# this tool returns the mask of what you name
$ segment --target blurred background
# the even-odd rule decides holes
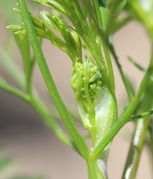
[[[15,97],[7,93],[0,90],[0,155],[8,156],[12,160],[11,165],[0,172],[0,179],[7,179],[13,174],[17,174],[31,176],[43,176],[47,179],[83,179],[87,178],[85,162],[81,158],[70,149],[59,141],[56,138],[53,134],[45,125],[37,113],[30,107],[22,101]],[[140,64],[146,67],[148,63],[150,47],[145,31],[141,26],[135,22],[130,23],[116,34],[113,39],[115,44],[116,49],[123,68],[137,88],[142,77],[142,73],[133,67],[127,60],[127,56],[130,56],[137,60]],[[74,101],[72,91],[70,87],[71,63],[68,57],[55,47],[48,41],[44,41],[43,46],[44,53],[57,85],[62,95],[70,109],[76,112],[76,105]],[[15,6],[15,1],[5,0],[0,0],[0,49],[2,49],[11,56],[12,60],[22,68],[22,64],[20,55],[14,43],[10,32],[6,28],[7,25],[15,23],[19,20],[13,10]],[[108,173],[110,179],[117,179],[121,178],[121,174],[123,169],[126,158],[133,129],[133,124],[127,124],[119,133],[115,139],[110,153]],[[137,179],[153,179],[152,174],[149,155],[146,148],[143,153]],[[52,106],[45,86],[37,66],[36,65],[33,80],[34,86],[36,87],[45,101],[51,106]],[[115,66],[116,92],[118,100],[118,104],[121,110],[126,106],[127,102],[126,94],[120,78]],[[1,66],[0,67],[0,76],[5,78],[10,84],[15,85]],[[34,8],[32,4],[30,8]],[[0,58],[2,58],[1,53]]]

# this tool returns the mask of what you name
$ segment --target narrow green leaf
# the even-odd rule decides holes
[[[146,69],[139,64],[137,64],[139,63],[135,61],[132,57],[128,57],[128,60],[138,69],[143,72],[147,71],[146,70]]]
[[[153,110],[150,110],[150,111],[138,114],[134,115],[132,115],[131,120],[135,120],[147,117],[153,114]]]

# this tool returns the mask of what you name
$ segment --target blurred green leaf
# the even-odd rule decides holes
[[[5,50],[0,47],[0,66],[6,70],[6,71],[11,77],[15,82],[17,82],[18,85],[23,88],[25,87],[25,81],[24,76],[20,69],[19,68],[15,63],[16,62],[12,60]]]
[[[1,154],[0,155],[0,173],[3,172],[5,172],[5,169],[10,168],[13,166],[13,160],[9,157],[5,155]],[[15,176],[13,172],[11,177],[8,178],[11,179],[46,179],[42,176],[37,176],[39,175],[34,176],[22,175],[16,174]]]
[[[5,19],[7,22],[8,20],[10,24],[10,22],[12,23],[16,23],[18,20],[18,15],[15,13],[13,13],[13,8],[16,7],[16,1],[12,0],[0,0],[0,7],[3,7],[1,8],[0,9],[1,9],[0,13],[4,20]]]
[[[0,157],[0,172],[8,167],[9,167],[12,162],[12,160],[8,157],[1,154]]]
[[[153,16],[153,1],[151,0],[128,0],[127,3],[127,4],[126,8],[129,13],[133,18],[137,20],[144,25],[144,26],[147,30],[153,39],[153,20],[152,22]]]

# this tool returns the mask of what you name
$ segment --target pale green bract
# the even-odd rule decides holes
[[[114,122],[116,118],[114,114],[115,114],[115,109],[116,103],[105,82],[103,79],[103,75],[102,73],[94,63],[94,62],[86,58],[86,59],[83,63],[81,62],[76,61],[73,65],[72,79],[71,80],[73,90],[78,104],[79,112],[80,115],[85,128],[87,128],[90,133],[92,137],[92,139],[93,145],[97,145],[101,139],[105,136],[110,129]]]

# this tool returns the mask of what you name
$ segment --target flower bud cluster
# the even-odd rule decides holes
[[[78,108],[80,116],[84,126],[89,132],[91,134],[93,145],[94,145],[98,144],[101,140],[107,133],[116,119],[115,115],[116,105],[115,101],[112,95],[109,90],[102,73],[94,62],[90,59],[86,58],[83,62],[79,61],[77,61],[73,64],[73,68],[71,82],[75,97],[77,101]]]
[[[88,93],[91,101],[94,102],[95,97],[97,92],[101,87],[103,85],[102,80],[102,74],[99,70],[98,67],[91,61],[87,60],[83,63],[77,61],[73,66],[72,78],[71,80],[73,91],[74,89],[75,96],[77,99],[78,100],[87,100],[86,91],[84,90],[88,90]],[[87,89],[85,89],[85,84],[87,84]],[[85,70],[85,66],[88,66],[87,70],[86,68]],[[86,70],[87,72],[84,71]]]

